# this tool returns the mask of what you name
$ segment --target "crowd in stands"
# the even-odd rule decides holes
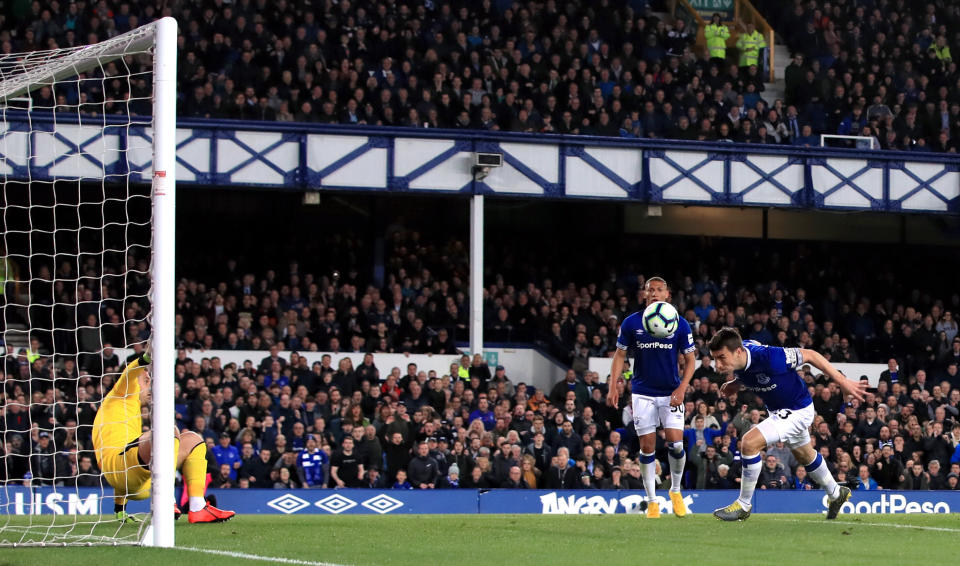
[[[873,135],[884,148],[951,151],[960,135],[959,77],[948,47],[955,44],[959,9],[948,2],[761,2],[796,55],[787,77],[787,100],[767,102],[758,66],[693,53],[694,33],[625,1],[409,3],[380,0],[371,3],[246,0],[169,4],[101,1],[40,4],[4,16],[0,52],[66,47],[99,41],[169,13],[181,21],[180,106],[182,116],[740,141],[805,145],[819,131]],[[606,261],[611,267],[562,278],[550,274],[562,262],[492,262],[505,270],[487,279],[483,322],[491,341],[533,343],[572,369],[551,390],[533,389],[528,378],[468,357],[447,375],[377,366],[377,354],[388,352],[456,354],[467,330],[467,255],[463,242],[431,243],[402,230],[389,237],[384,280],[371,282],[358,267],[339,273],[305,273],[295,261],[256,273],[231,260],[217,280],[184,279],[177,289],[178,420],[208,438],[214,487],[640,487],[634,434],[603,401],[605,385],[586,360],[611,354],[620,320],[640,307],[647,268]],[[764,343],[815,349],[834,362],[884,362],[889,368],[864,403],[847,401],[821,377],[801,369],[816,399],[815,443],[838,478],[863,488],[956,489],[960,465],[960,340],[956,318],[960,294],[939,288],[936,276],[918,280],[910,265],[863,267],[862,251],[814,251],[802,244],[770,254],[700,249],[681,264],[653,264],[672,286],[672,300],[696,332],[698,369],[687,395],[688,487],[734,488],[739,477],[737,440],[762,418],[763,407],[752,395],[720,400],[717,375],[704,345],[721,325]],[[31,294],[50,298],[40,317],[62,331],[36,334],[28,350],[6,345],[2,370],[2,481],[100,485],[88,438],[98,402],[124,364],[111,347],[142,347],[147,306],[120,297],[145,294],[147,260],[133,257],[137,275],[107,278],[102,265],[50,265],[30,277]],[[144,85],[117,80],[100,83],[100,92],[36,91],[40,107],[63,95],[63,106],[101,100],[103,112]],[[809,489],[810,481],[785,448],[767,450],[762,488]],[[263,357],[236,368],[204,353],[213,349],[263,351]],[[280,355],[280,350],[329,352],[329,357],[309,368],[299,354]],[[367,352],[364,363],[354,368],[344,352]],[[572,249],[563,264],[598,250]],[[55,283],[88,278],[73,289]]]
[[[527,377],[464,355],[448,373],[423,372],[416,367],[379,367],[377,355],[384,352],[456,354],[466,314],[466,254],[461,243],[432,244],[407,231],[391,235],[384,283],[374,286],[353,268],[338,276],[301,273],[296,263],[257,275],[230,261],[220,281],[182,280],[177,295],[177,407],[179,424],[209,439],[213,485],[225,487],[517,487],[578,488],[639,487],[635,434],[605,402],[605,377],[587,369],[589,356],[610,356],[619,321],[639,307],[645,277],[629,265],[591,283],[553,282],[548,278],[494,277],[485,291],[488,333],[539,344],[570,367],[566,379],[548,389],[535,389]],[[954,489],[960,461],[960,338],[955,318],[960,296],[915,290],[911,270],[880,267],[858,276],[839,245],[831,255],[818,255],[805,244],[784,244],[775,250],[709,255],[701,247],[668,245],[703,258],[695,274],[665,264],[674,302],[696,331],[697,369],[687,396],[689,470],[686,487],[717,488],[735,486],[739,476],[737,440],[763,417],[763,405],[750,394],[721,400],[717,374],[704,344],[721,325],[737,327],[744,336],[769,344],[813,348],[835,362],[880,361],[889,365],[863,404],[843,399],[834,385],[804,367],[800,372],[814,394],[817,413],[813,440],[839,478],[865,488]],[[125,363],[112,349],[113,344],[140,350],[140,322],[130,322],[118,337],[94,336],[96,356],[49,356],[49,346],[35,338],[30,350],[7,347],[3,370],[3,478],[14,481],[98,483],[88,435],[98,402]],[[811,484],[785,448],[769,449],[763,487],[809,489]],[[223,363],[206,349],[261,350],[241,366]],[[112,306],[109,296],[90,313],[95,324]],[[311,367],[298,352],[329,352]],[[353,365],[345,352],[365,352],[363,364]]]
[[[787,108],[786,130],[796,130],[791,114],[796,118],[801,137],[808,135],[802,130],[810,126],[811,134],[834,133],[872,137],[882,148],[917,151],[956,152],[960,136],[960,72],[950,50],[957,48],[960,30],[960,7],[954,2],[941,0],[921,1],[895,0],[866,1],[850,0],[823,0],[783,2],[775,0],[761,0],[755,3],[784,39],[794,58],[786,72],[785,104]]]
[[[652,10],[648,2],[627,0],[519,2],[499,0],[412,3],[382,0],[370,3],[249,0],[167,3],[105,0],[33,5],[29,11],[9,16],[0,35],[0,52],[69,47],[106,39],[167,14],[181,22],[179,74],[181,117],[469,129],[818,146],[820,132],[874,137],[881,148],[923,151],[956,151],[960,122],[957,67],[949,48],[956,45],[960,11],[948,1],[910,2],[903,0],[760,3],[796,56],[787,71],[785,100],[764,99],[763,38],[749,23],[721,24],[708,34],[706,47],[696,48],[696,29]],[[133,113],[148,113],[145,78],[129,81],[85,81],[81,91],[40,89],[35,94],[35,107],[85,108],[104,113],[120,112],[128,95]],[[104,69],[108,78],[123,72],[121,64]],[[723,49],[732,27],[740,39]],[[139,63],[127,61],[134,73],[142,70]]]

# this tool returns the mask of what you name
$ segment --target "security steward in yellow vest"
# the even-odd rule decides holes
[[[470,358],[465,355],[461,356],[461,357],[459,366],[457,370],[457,378],[462,381],[469,383],[471,380],[469,371],[470,365]]]
[[[727,40],[730,36],[730,31],[728,27],[721,22],[721,17],[719,13],[714,13],[710,24],[705,27],[705,34],[706,42],[711,62],[722,65],[725,61],[726,55],[726,44]]]
[[[744,69],[753,65],[758,65],[760,50],[767,46],[762,34],[756,30],[753,23],[747,23],[746,32],[738,36],[737,45],[740,51],[740,55],[739,66]]]
[[[944,63],[949,63],[952,59],[950,48],[946,44],[946,37],[941,35],[937,37],[936,42],[929,47],[927,51],[933,51],[940,62]]]

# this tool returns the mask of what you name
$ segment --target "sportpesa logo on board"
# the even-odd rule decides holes
[[[950,513],[951,509],[948,503],[944,501],[909,501],[905,495],[897,494],[881,494],[879,501],[851,501],[843,504],[840,512],[844,514],[895,514],[902,513],[907,514],[926,513],[930,514],[937,513]],[[822,502],[825,514],[829,504],[828,497],[824,494]],[[931,492],[926,495],[935,493]]]

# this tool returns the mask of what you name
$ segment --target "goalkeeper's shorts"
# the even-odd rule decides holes
[[[151,488],[151,476],[149,468],[140,462],[138,451],[139,438],[122,449],[102,449],[100,466],[105,478],[115,490],[119,496],[134,500],[146,499],[150,496]]]

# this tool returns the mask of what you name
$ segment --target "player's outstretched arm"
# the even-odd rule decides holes
[[[618,384],[623,372],[624,363],[626,358],[626,351],[617,347],[612,361],[610,377],[608,381],[608,391],[606,400],[608,405],[614,408],[618,408],[619,396]]]
[[[865,382],[856,382],[848,379],[818,352],[808,349],[802,349],[803,363],[808,363],[820,370],[836,383],[844,393],[860,401],[864,401],[864,394],[868,384]]]

